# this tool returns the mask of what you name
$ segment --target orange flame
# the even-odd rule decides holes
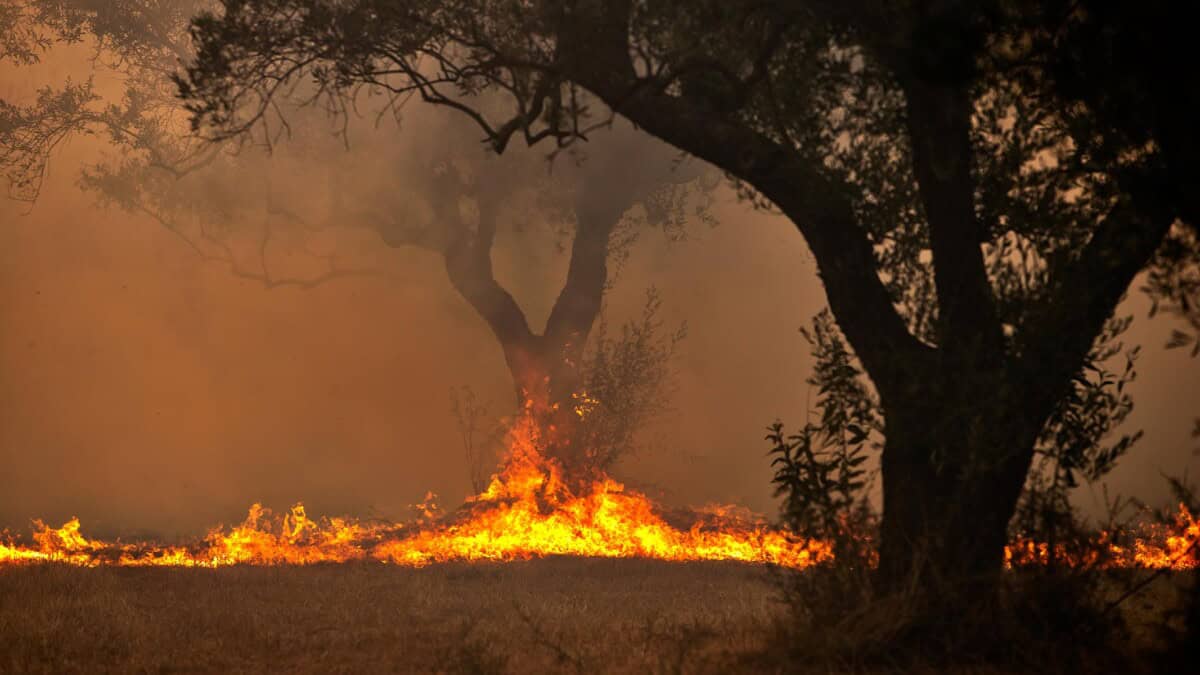
[[[128,543],[91,540],[81,534],[78,518],[55,530],[35,520],[34,546],[0,541],[0,564],[28,561],[54,561],[78,565],[169,566],[210,567],[238,564],[268,565],[371,560],[410,566],[457,560],[511,560],[556,555],[651,558],[676,561],[725,560],[772,563],[797,569],[833,559],[827,543],[800,540],[785,532],[769,528],[761,519],[742,515],[735,507],[709,507],[697,514],[689,528],[674,527],[648,498],[603,475],[583,489],[571,489],[558,464],[543,455],[540,429],[531,412],[520,418],[510,433],[508,457],[483,493],[470,498],[458,512],[439,518],[430,494],[420,507],[425,518],[415,524],[367,524],[343,518],[312,520],[300,503],[276,520],[260,504],[253,504],[245,521],[232,529],[214,528],[202,542],[189,546],[165,546],[147,542]],[[584,396],[575,412],[582,416],[593,402]]]
[[[583,488],[572,489],[558,464],[545,456],[541,432],[530,405],[509,434],[509,451],[502,468],[482,493],[470,498],[459,511],[443,516],[429,493],[419,508],[422,518],[410,525],[366,523],[344,518],[310,519],[301,503],[277,519],[256,502],[240,526],[213,528],[202,541],[187,546],[169,546],[148,542],[110,542],[85,538],[76,517],[56,529],[34,520],[33,545],[0,539],[0,565],[28,562],[58,562],[79,565],[214,567],[241,564],[255,565],[304,564],[369,560],[415,567],[445,561],[504,561],[556,555],[600,557],[639,557],[674,561],[723,560],[768,563],[799,569],[833,560],[832,546],[827,542],[801,540],[786,532],[769,528],[763,520],[733,506],[709,506],[692,512],[690,527],[673,526],[646,496],[602,475]],[[1076,554],[1055,546],[1053,558],[1065,564],[1178,569],[1200,568],[1200,519],[1181,504],[1172,524],[1144,526],[1130,542],[1120,544],[1107,532],[1087,554]],[[1050,545],[1021,538],[1006,547],[1005,561],[1009,567],[1050,562]],[[576,415],[584,415],[596,402],[587,396],[577,397]]]
[[[1193,515],[1186,505],[1180,503],[1171,523],[1144,523],[1134,532],[1131,542],[1118,541],[1113,532],[1101,532],[1094,544],[1081,553],[1030,539],[1019,539],[1006,546],[1005,561],[1007,566],[1047,565],[1053,559],[1056,563],[1070,566],[1113,567],[1184,570],[1200,568],[1200,515]]]

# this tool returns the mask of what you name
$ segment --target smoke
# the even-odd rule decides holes
[[[276,275],[312,274],[320,257],[334,251],[362,274],[333,279],[312,288],[274,287],[236,275],[225,260],[205,260],[158,221],[113,207],[98,209],[95,194],[80,189],[78,167],[106,152],[103,138],[78,138],[56,152],[38,204],[0,203],[0,526],[24,531],[31,517],[57,522],[77,514],[91,533],[176,535],[239,519],[253,500],[278,508],[302,499],[313,514],[401,517],[430,490],[453,507],[469,490],[469,474],[450,411],[449,388],[467,383],[500,415],[511,406],[512,386],[501,352],[486,325],[449,284],[439,255],[417,248],[388,248],[376,233],[353,227],[332,227],[295,242],[280,233],[271,258]],[[646,450],[620,464],[619,477],[672,503],[737,502],[772,513],[764,428],[778,417],[798,424],[813,393],[804,381],[812,364],[797,329],[825,304],[816,271],[799,233],[785,219],[751,209],[723,187],[714,196],[715,228],[692,221],[682,242],[649,228],[639,236],[606,301],[611,324],[640,313],[647,286],[658,288],[667,325],[688,324],[688,337],[680,346],[673,410],[650,431]],[[347,150],[333,136],[300,138],[270,159],[251,149],[240,161],[263,179],[250,185],[220,175],[187,195],[220,211],[269,190],[277,204],[324,221],[367,210],[413,224],[427,221],[428,148],[444,143],[473,143],[427,112],[413,112],[400,127],[363,124]],[[1194,393],[1200,362],[1160,348],[1170,330],[1169,320],[1137,321],[1126,340],[1145,343],[1129,428],[1145,428],[1147,437],[1109,480],[1115,490],[1155,501],[1165,496],[1159,473],[1196,469],[1190,420],[1200,412]],[[554,224],[531,218],[530,227],[504,230],[494,254],[496,272],[539,330],[564,279],[566,262]],[[0,70],[0,98],[22,100],[41,82],[59,82],[80,66],[68,59],[31,70]],[[240,269],[253,269],[258,222],[237,222]],[[671,152],[645,136],[628,149],[631,160]],[[527,173],[542,162],[539,150],[513,160]],[[1145,303],[1135,293],[1121,311],[1145,316]],[[554,170],[570,171],[567,157]]]

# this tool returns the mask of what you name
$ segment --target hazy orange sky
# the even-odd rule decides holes
[[[160,225],[102,208],[76,187],[79,160],[95,149],[82,139],[59,151],[38,204],[0,203],[0,526],[25,531],[31,517],[57,522],[78,514],[92,533],[197,533],[210,524],[238,520],[253,500],[278,508],[302,499],[315,514],[399,517],[431,489],[450,507],[467,495],[468,475],[448,401],[451,386],[470,385],[500,413],[511,401],[511,383],[499,349],[485,325],[450,286],[436,254],[380,247],[372,256],[380,275],[335,281],[311,290],[274,289],[236,278],[220,265],[201,260]],[[620,465],[619,477],[674,504],[736,501],[765,512],[773,511],[763,433],[777,416],[797,423],[803,417],[811,359],[797,331],[823,304],[821,289],[801,236],[787,220],[754,211],[724,188],[717,197],[718,228],[695,225],[687,242],[668,245],[660,233],[643,236],[608,299],[614,322],[638,313],[647,286],[658,286],[667,323],[688,322],[688,336],[680,348],[674,411],[655,426],[650,449]],[[1120,311],[1138,316],[1126,342],[1144,342],[1129,429],[1144,428],[1147,436],[1109,480],[1110,490],[1157,501],[1165,495],[1160,474],[1200,469],[1189,432],[1200,409],[1200,360],[1161,348],[1173,326],[1170,319],[1145,320],[1147,302],[1135,291]],[[518,297],[538,328],[561,284],[565,260],[548,245],[531,253],[510,239],[499,241],[495,265],[501,279],[525,290]],[[8,97],[24,83],[0,80],[0,97]]]

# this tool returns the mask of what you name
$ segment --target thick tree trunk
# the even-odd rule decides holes
[[[556,406],[563,407],[571,402],[573,394],[579,391],[581,384],[581,374],[577,362],[564,357],[555,350],[546,346],[547,340],[537,337],[532,347],[524,345],[504,345],[513,382],[517,405],[523,406],[528,402],[538,406],[552,407]]]
[[[576,402],[575,395],[582,390],[582,376],[578,359],[569,358],[554,342],[538,336],[533,349],[505,345],[506,354],[511,354],[508,359],[518,407],[538,416],[545,446],[542,451],[549,457],[558,461],[569,477],[584,477],[587,473],[586,448],[578,447],[578,426],[581,418],[575,413]]]
[[[1007,530],[1032,460],[1036,425],[1003,414],[1003,408],[988,396],[982,405],[968,400],[930,397],[917,405],[887,410],[887,438],[882,458],[884,501],[877,586],[882,593],[918,592],[921,596],[952,604],[977,598],[992,587],[1003,566]]]

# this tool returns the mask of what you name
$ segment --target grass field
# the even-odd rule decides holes
[[[768,572],[760,567],[731,563],[676,564],[641,560],[548,559],[508,564],[446,564],[417,569],[371,564],[279,568],[171,569],[86,569],[49,565],[0,569],[0,672],[321,672],[616,672],[641,673],[757,671],[742,655],[759,650],[780,607]]]
[[[840,671],[818,658],[784,666],[772,637],[785,610],[772,575],[760,566],[731,563],[672,563],[642,560],[560,558],[501,564],[446,564],[417,569],[369,563],[299,567],[236,567],[217,569],[82,568],[48,564],[0,568],[0,673],[185,673],[189,672],[252,673],[717,673],[790,672],[831,673]],[[1122,606],[1135,628],[1172,600],[1171,579]],[[1150,674],[1161,667],[1139,659],[1125,672]],[[1126,639],[1148,646],[1154,637],[1134,629]],[[1105,656],[1084,669],[1090,672],[1111,672]],[[962,672],[992,675],[1002,671],[980,668]],[[945,673],[943,668],[917,668],[918,673]],[[805,639],[806,649],[822,649]]]

